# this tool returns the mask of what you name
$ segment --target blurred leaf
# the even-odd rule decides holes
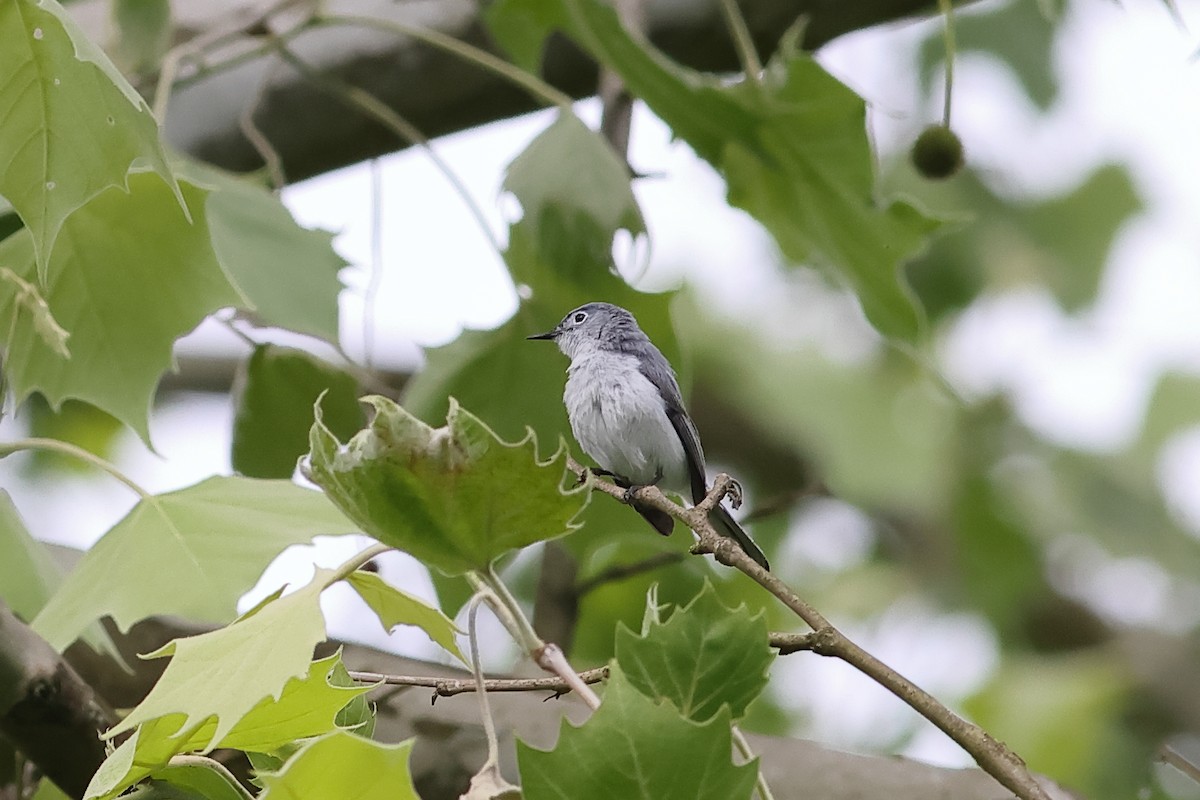
[[[953,17],[958,59],[981,53],[993,56],[1010,68],[1030,99],[1043,111],[1057,99],[1058,85],[1052,62],[1056,17],[1047,15],[1046,0],[1014,0],[982,13],[960,10]],[[919,49],[920,81],[927,92],[933,90],[934,71],[944,64],[946,54],[940,28],[932,30]],[[962,91],[960,82],[955,88]]]
[[[62,581],[62,573],[42,544],[29,534],[20,515],[7,492],[0,489],[0,582],[0,599],[8,605],[16,615],[27,621],[33,619]]]
[[[711,585],[706,581],[703,589],[688,605],[675,611],[665,623],[648,620],[639,636],[622,624],[616,629],[616,660],[629,683],[647,697],[669,700],[689,720],[704,722],[726,708],[735,720],[741,718],[750,702],[760,694],[767,682],[767,671],[775,656],[768,644],[768,631],[764,615],[751,613],[745,606],[730,610],[719,601]]]
[[[975,220],[937,239],[926,255],[917,259],[908,269],[912,282],[934,320],[968,305],[988,286],[1046,285],[1066,311],[1076,311],[1093,303],[1113,244],[1123,224],[1144,208],[1127,170],[1112,164],[1096,169],[1083,183],[1065,195],[1038,202],[1008,199],[994,193],[975,174],[965,173],[951,184],[923,191],[937,206],[970,209]]]
[[[57,787],[53,782],[48,779],[43,778],[39,784],[36,793],[33,795],[32,800],[68,800],[69,796]]]
[[[307,675],[286,680],[277,700],[265,695],[243,714],[219,740],[214,738],[220,720],[211,716],[187,731],[185,701],[177,703],[182,710],[147,720],[107,758],[89,785],[87,796],[109,798],[149,776],[161,777],[161,770],[176,754],[224,747],[253,751],[274,751],[298,739],[321,735],[337,729],[344,708],[361,701],[371,687],[366,685],[343,685],[339,675],[348,677],[339,653],[307,664]],[[199,673],[181,677],[173,671],[171,679],[197,688],[196,703],[209,703],[216,715],[218,707],[229,709],[228,690],[205,688],[205,681],[221,681],[255,667],[252,649],[242,643],[219,653],[212,663],[230,670],[207,678]],[[307,595],[300,598],[301,606],[284,607],[285,618],[274,612],[265,621],[284,619],[312,625]],[[248,623],[255,615],[238,621],[224,632]],[[195,636],[178,642],[194,642]],[[275,603],[287,604],[286,598]]]
[[[356,694],[336,715],[334,721],[337,727],[366,738],[371,739],[375,730],[376,716],[373,705],[365,692]],[[343,661],[339,658],[334,664],[332,671],[328,674],[328,681],[332,686],[359,689],[364,688],[369,691],[373,686],[359,683],[351,678]],[[283,762],[281,762],[270,770],[276,772]],[[264,771],[255,766],[255,770],[259,772]]]
[[[1200,425],[1200,375],[1168,372],[1160,376],[1149,401],[1139,437],[1123,456],[1139,474],[1150,476],[1156,473],[1163,446],[1174,436]]]
[[[244,800],[244,794],[225,775],[204,764],[191,763],[180,765],[169,765],[158,771],[151,786],[156,789],[169,791],[164,797],[192,800]]]
[[[206,205],[207,220],[215,255],[232,282],[247,299],[257,322],[313,336],[335,344],[338,340],[338,295],[342,287],[337,274],[348,263],[332,249],[333,233],[301,227],[276,195],[250,180],[196,161],[177,161],[177,170],[200,186],[211,188]]]
[[[883,206],[876,201],[873,158],[865,128],[865,103],[811,59],[785,43],[759,82],[749,81],[731,85],[723,79],[687,70],[629,36],[612,8],[594,0],[506,0],[493,7],[488,18],[501,45],[526,54],[534,34],[527,30],[514,39],[517,22],[540,29],[561,28],[596,59],[619,74],[627,87],[728,180],[730,202],[754,215],[772,234],[785,254],[795,262],[813,262],[832,270],[854,288],[868,318],[885,335],[913,341],[919,334],[921,316],[895,268],[919,250],[938,223],[903,201]]]
[[[0,239],[1,241],[22,228],[24,224],[9,202],[0,196]]]
[[[163,219],[184,202],[161,149],[157,123],[144,101],[125,80],[99,47],[89,41],[59,4],[51,0],[12,0],[0,4],[0,51],[6,54],[6,78],[0,104],[5,108],[4,125],[0,127],[0,151],[6,154],[5,168],[0,171],[0,191],[14,207],[29,230],[28,246],[38,265],[27,274],[41,283],[50,272],[52,249],[67,217],[110,187],[125,187],[131,166],[150,167],[171,187],[162,198],[163,206],[153,218]]]
[[[526,800],[730,800],[749,799],[757,777],[758,761],[736,766],[730,761],[732,748],[728,710],[722,710],[702,725],[682,716],[668,703],[657,703],[638,692],[617,666],[613,665],[601,706],[581,727],[575,728],[564,720],[555,749],[546,753],[518,741],[517,752],[523,793]]]
[[[307,477],[322,487],[333,502],[376,539],[410,553],[427,565],[450,575],[485,569],[500,556],[536,542],[564,535],[578,527],[573,521],[588,499],[587,491],[562,489],[565,468],[562,448],[547,460],[538,460],[536,437],[531,433],[519,442],[507,443],[451,398],[446,427],[433,429],[388,399],[370,395],[363,399],[376,410],[370,425],[343,446],[322,423],[319,407],[311,433],[311,451],[304,470]]]
[[[24,621],[33,620],[64,582],[62,571],[44,545],[30,535],[8,493],[0,489],[0,555],[0,598]],[[98,653],[108,655],[125,667],[125,662],[111,638],[100,624],[92,623],[83,630],[80,637]]]
[[[266,481],[235,477],[213,477],[193,486],[173,492],[144,498],[89,551],[33,623],[35,630],[61,652],[92,620],[110,614],[122,631],[145,617],[157,614],[181,616],[194,621],[222,624],[235,618],[237,600],[253,586],[267,565],[288,546],[309,543],[314,536],[353,533],[353,527],[322,494],[282,481]]]
[[[75,400],[65,400],[57,411],[51,408],[41,395],[34,394],[23,407],[29,414],[30,436],[48,438],[69,442],[106,459],[110,456],[125,428],[119,420],[95,406]],[[95,468],[77,459],[49,451],[30,452],[29,467],[34,476],[49,470],[85,473]]]
[[[452,620],[440,611],[429,606],[423,601],[389,584],[377,574],[360,570],[351,574],[347,581],[374,612],[385,630],[390,633],[397,625],[411,625],[419,627],[430,639],[455,656],[465,662],[455,638],[458,629]]]
[[[113,0],[113,18],[117,33],[114,49],[114,58],[127,73],[138,73],[148,71],[160,65],[171,44],[173,33],[169,0]]]
[[[564,111],[508,165],[503,187],[519,199],[523,212],[523,233],[538,244],[538,252],[543,261],[553,264],[587,264],[601,270],[612,261],[613,239],[619,229],[636,236],[646,233],[645,224],[631,186],[628,168],[602,136],[586,126],[572,112]]]
[[[706,392],[734,409],[744,409],[743,418],[755,421],[772,439],[812,461],[833,495],[857,505],[939,513],[946,508],[955,466],[955,440],[959,421],[954,403],[906,357],[889,350],[861,363],[836,363],[813,350],[775,342],[724,323],[695,307],[679,315],[682,334],[696,356],[697,377]]]
[[[175,339],[194,328],[208,313],[242,301],[214,258],[204,222],[202,190],[185,183],[181,187],[192,209],[194,222],[189,222],[178,209],[169,189],[155,174],[130,175],[128,192],[110,188],[73,213],[63,225],[47,270],[44,297],[58,323],[70,334],[71,359],[64,359],[41,339],[28,316],[11,304],[12,287],[0,280],[0,336],[7,336],[5,373],[18,403],[36,390],[55,408],[66,398],[76,398],[98,406],[135,430],[144,440],[149,441],[148,410],[159,376],[173,365],[172,348]],[[0,242],[0,260],[25,280],[34,281],[33,242],[27,228]]]
[[[346,786],[355,786],[354,800],[420,800],[413,786],[408,763],[414,740],[393,744],[382,744],[339,731],[307,743],[276,775],[262,775],[268,789],[260,796],[264,800],[325,800],[346,796]]]
[[[298,459],[308,451],[308,433],[313,421],[313,405],[323,393],[322,406],[329,427],[335,436],[348,438],[362,427],[365,419],[358,401],[358,381],[348,373],[301,350],[267,344],[257,346],[241,369],[233,391],[234,417],[232,441],[232,465],[239,473],[258,478],[290,478],[294,473]]]
[[[1102,763],[1097,759],[1104,751],[1103,744],[1123,704],[1126,683],[1116,666],[1101,653],[1093,652],[1053,658],[1045,657],[1006,661],[997,676],[978,694],[964,702],[964,710],[972,719],[995,737],[1004,741],[1023,757],[1033,771],[1046,775],[1066,786],[1079,787],[1088,796],[1100,797],[1094,778]]]

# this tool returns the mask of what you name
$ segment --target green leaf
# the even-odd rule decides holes
[[[43,544],[30,535],[8,493],[0,489],[0,566],[0,598],[23,620],[33,620],[64,582],[62,571]],[[87,626],[80,637],[99,653],[110,655],[124,665],[123,659],[108,633],[97,622]]]
[[[325,734],[339,727],[338,717],[343,709],[362,698],[371,686],[343,686],[333,682],[346,673],[339,654],[311,662],[304,677],[287,680],[277,700],[266,695],[240,717],[221,739],[214,739],[219,720],[211,716],[191,731],[183,730],[184,711],[174,712],[146,721],[106,759],[89,785],[86,797],[111,798],[149,776],[161,777],[162,767],[179,753],[210,750],[218,747],[254,751],[270,751],[283,747],[296,740]],[[180,677],[172,672],[172,681],[184,680],[180,693],[195,688],[197,701],[210,703],[215,715],[228,708],[227,689],[216,686],[226,672],[221,671],[214,677],[206,678],[203,672]],[[251,653],[243,647],[235,645],[218,655],[213,664],[233,672],[253,668],[253,663],[245,663]],[[306,625],[311,625],[307,610],[294,608],[286,611]],[[210,665],[210,672],[219,671]]]
[[[358,399],[358,381],[348,373],[301,350],[268,344],[258,346],[243,365],[233,391],[234,417],[232,441],[232,466],[240,473],[259,478],[290,478],[295,470],[297,461],[308,450],[308,432],[313,420],[313,406],[319,396],[325,395],[322,404],[330,428],[338,437],[349,437],[363,426],[364,418]]]
[[[114,58],[126,72],[135,73],[143,72],[160,65],[171,44],[173,30],[169,0],[113,0],[113,18],[117,33]]]
[[[48,779],[44,778],[39,784],[36,792],[33,796],[32,800],[69,800],[69,796]]]
[[[684,69],[625,32],[613,8],[595,0],[510,0],[490,18],[521,13],[538,25],[560,27],[596,59],[619,74],[627,87],[728,180],[730,202],[752,214],[769,230],[789,259],[830,268],[856,291],[869,320],[885,335],[914,341],[921,328],[921,315],[896,268],[920,249],[938,223],[905,202],[877,202],[873,158],[865,127],[865,102],[809,58],[785,43],[760,80],[731,85],[723,79]]]
[[[278,593],[224,629],[174,640],[146,657],[151,658],[173,656],[164,673],[144,700],[104,736],[110,739],[145,722],[170,715],[183,717],[176,730],[189,736],[212,716],[217,720],[205,752],[224,742],[237,723],[266,698],[279,700],[289,680],[307,674],[314,647],[325,639],[325,626],[319,603],[320,593],[335,580],[337,572],[318,568],[311,583],[282,598]],[[264,730],[272,736],[278,732],[267,725]],[[256,744],[245,749],[267,749]]]
[[[0,599],[8,605],[16,615],[27,621],[33,619],[62,581],[62,573],[43,545],[29,534],[20,515],[7,492],[0,489],[0,576]]]
[[[169,765],[158,771],[150,788],[162,791],[165,798],[179,798],[189,800],[244,800],[245,796],[224,774],[203,763],[187,763],[189,764]]]
[[[420,800],[413,786],[408,763],[413,744],[411,740],[392,745],[373,742],[347,733],[338,732],[317,739],[306,745],[290,760],[278,774],[262,776],[268,789],[260,796],[263,800],[323,800],[346,796],[348,786],[354,786],[353,800]]]
[[[538,459],[536,437],[531,433],[518,443],[506,443],[452,399],[444,428],[433,429],[385,397],[369,396],[363,399],[376,410],[371,424],[343,446],[322,423],[319,406],[311,433],[311,450],[303,472],[324,489],[332,501],[369,534],[450,575],[485,569],[500,556],[539,541],[563,535],[577,528],[574,519],[589,498],[584,488],[564,490],[565,451],[561,448],[545,462]]]
[[[255,584],[266,565],[288,546],[309,542],[314,536],[350,533],[354,527],[320,494],[284,481],[265,481],[234,477],[215,477],[182,490],[143,499],[92,548],[32,624],[35,630],[61,651],[93,620],[109,614],[121,630],[153,614],[176,615],[200,622],[223,623],[235,618],[237,600]]]
[[[237,286],[262,324],[280,327],[336,343],[338,339],[338,295],[342,287],[337,274],[347,263],[332,247],[333,233],[300,227],[278,197],[252,181],[195,161],[179,161],[176,168],[184,177],[210,189],[206,205],[207,222],[215,255],[233,284]]]
[[[205,225],[202,190],[183,183],[182,190],[192,208],[194,222],[189,222],[175,205],[170,189],[156,175],[144,173],[130,176],[128,193],[116,188],[105,191],[70,216],[63,225],[46,274],[44,297],[55,319],[70,335],[70,358],[61,357],[41,339],[28,315],[11,302],[12,286],[0,280],[0,336],[7,336],[5,372],[18,403],[35,390],[43,394],[53,407],[72,396],[97,406],[132,427],[145,440],[149,440],[147,415],[154,390],[161,374],[173,365],[172,346],[176,338],[194,328],[206,315],[222,307],[242,304],[242,298],[214,258]],[[26,280],[34,282],[34,243],[27,228],[0,243],[0,261]]]
[[[768,631],[764,613],[752,613],[745,605],[732,611],[721,603],[711,585],[706,581],[703,590],[685,607],[675,611],[665,623],[648,616],[639,636],[622,624],[616,630],[616,660],[631,685],[647,697],[669,700],[687,718],[700,723],[709,719],[726,707],[734,719],[742,718],[748,705],[761,693],[767,682],[767,670],[775,656],[768,643]]]
[[[545,753],[518,741],[517,748],[523,793],[526,800],[735,800],[750,798],[758,772],[757,761],[735,767],[731,760],[732,746],[728,711],[723,709],[705,724],[696,723],[680,715],[670,704],[657,703],[638,692],[617,666],[613,666],[600,708],[578,729],[564,721],[555,750]]]
[[[390,632],[398,625],[413,625],[419,627],[433,641],[461,660],[465,661],[456,641],[455,634],[459,630],[452,620],[439,610],[429,606],[421,600],[387,583],[378,574],[359,570],[348,576],[348,582],[373,611],[386,631]]]
[[[586,126],[571,111],[562,111],[548,128],[541,133],[508,165],[503,187],[514,194],[521,204],[529,234],[543,245],[543,254],[553,263],[575,263],[580,260],[602,269],[612,261],[613,236],[621,228],[636,236],[646,232],[645,224],[631,186],[628,168],[603,137]],[[577,257],[568,261],[544,246],[555,233],[542,228],[543,218],[552,212],[561,216],[557,222],[571,235],[559,237],[558,242],[577,252]]]
[[[30,241],[40,276],[46,276],[60,228],[72,213],[108,188],[126,186],[127,175],[133,166],[148,166],[174,189],[173,197],[163,199],[169,205],[185,204],[165,159],[158,135],[158,125],[146,105],[99,48],[89,41],[55,0],[11,0],[0,4],[0,51],[6,54],[6,79],[0,86],[0,107],[4,108],[4,125],[0,127],[0,151],[6,154],[0,173],[0,191],[12,204],[32,234]]]

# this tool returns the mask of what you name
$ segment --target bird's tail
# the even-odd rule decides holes
[[[741,547],[752,559],[766,570],[770,569],[769,563],[761,550],[732,516],[726,508],[719,504],[710,512],[709,519],[718,533],[736,540]]]

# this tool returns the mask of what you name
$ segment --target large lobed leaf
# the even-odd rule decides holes
[[[555,750],[543,752],[518,741],[517,748],[524,799],[530,800],[748,800],[756,782],[758,761],[736,766],[731,762],[731,737],[729,711],[722,709],[703,725],[686,718],[669,704],[655,702],[635,689],[618,666],[613,666],[600,708],[578,729],[564,721]]]
[[[664,624],[656,613],[648,614],[640,636],[621,623],[616,632],[616,659],[624,675],[637,690],[650,697],[669,700],[686,718],[699,722],[710,720],[721,708],[727,708],[734,719],[742,718],[749,703],[758,696],[767,683],[767,670],[775,656],[769,645],[767,623],[763,612],[753,613],[744,605],[732,610],[723,605],[708,581],[690,604],[675,611]]]
[[[278,774],[262,776],[267,788],[261,796],[262,800],[323,800],[352,797],[356,800],[420,800],[413,786],[408,762],[414,741],[410,740],[396,744],[382,744],[342,732],[335,732],[308,743],[288,761]],[[348,785],[355,787],[352,795],[347,792]]]
[[[339,712],[369,690],[370,686],[346,687],[331,682],[336,673],[344,672],[339,653],[311,663],[305,676],[287,680],[278,698],[264,696],[251,708],[219,739],[214,739],[220,718],[212,716],[189,732],[180,731],[185,716],[180,703],[181,710],[145,722],[111,753],[91,781],[85,796],[89,798],[111,798],[149,776],[161,777],[160,768],[178,753],[199,751],[222,747],[266,753],[298,739],[321,735],[337,729]],[[214,713],[229,709],[225,690],[212,684],[201,671],[183,677],[182,694],[191,688],[208,700]],[[226,650],[221,663],[231,664],[243,657],[237,649]],[[170,680],[181,680],[176,672]]]
[[[56,239],[65,220],[77,209],[110,187],[124,187],[130,168],[148,165],[173,187],[174,181],[159,140],[157,123],[146,105],[101,50],[84,36],[61,6],[53,0],[8,0],[0,5],[0,126],[0,189],[32,232],[30,242],[41,277],[47,273]],[[183,198],[176,189],[165,203],[183,205]]]
[[[489,10],[489,20],[499,41],[529,60],[535,30],[562,29],[601,63],[618,73],[632,93],[644,102],[728,180],[730,202],[752,214],[769,230],[789,259],[830,268],[854,288],[870,321],[885,335],[913,341],[920,334],[921,316],[910,292],[897,274],[900,264],[919,250],[937,223],[905,202],[880,203],[876,197],[873,157],[865,128],[865,102],[811,59],[786,43],[760,79],[733,85],[676,65],[624,30],[613,8],[596,0],[502,0]]]
[[[236,601],[253,586],[269,562],[288,546],[310,542],[313,536],[353,533],[353,527],[322,494],[282,481],[266,481],[234,477],[215,477],[179,491],[144,498],[88,552],[32,624],[36,631],[61,651],[93,620],[109,614],[123,631],[142,618],[156,614],[171,614],[202,622],[225,623],[236,617]]]
[[[455,637],[459,630],[452,620],[439,610],[431,607],[421,600],[389,584],[376,573],[359,570],[348,576],[347,581],[376,615],[384,629],[390,633],[397,625],[414,625],[419,627],[436,643],[465,663]]]
[[[539,541],[563,535],[578,527],[574,521],[588,499],[585,489],[564,489],[565,454],[562,448],[546,461],[538,460],[536,437],[531,433],[521,442],[507,443],[451,398],[445,427],[433,429],[387,398],[370,395],[363,400],[375,409],[372,423],[343,446],[323,424],[319,406],[310,436],[311,450],[303,469],[308,477],[323,488],[332,501],[368,533],[451,576],[488,568],[499,556]]]

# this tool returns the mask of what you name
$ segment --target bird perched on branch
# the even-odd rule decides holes
[[[571,360],[563,397],[574,436],[585,452],[620,485],[630,490],[627,495],[635,509],[663,535],[671,534],[674,520],[666,512],[638,503],[632,491],[650,485],[690,497],[694,504],[700,503],[708,492],[704,456],[696,427],[686,411],[673,369],[663,355],[643,332],[630,312],[610,303],[590,302],[571,311],[550,331],[527,338],[553,341]],[[764,554],[720,503],[708,515],[716,531],[735,540],[760,566],[770,569]]]

